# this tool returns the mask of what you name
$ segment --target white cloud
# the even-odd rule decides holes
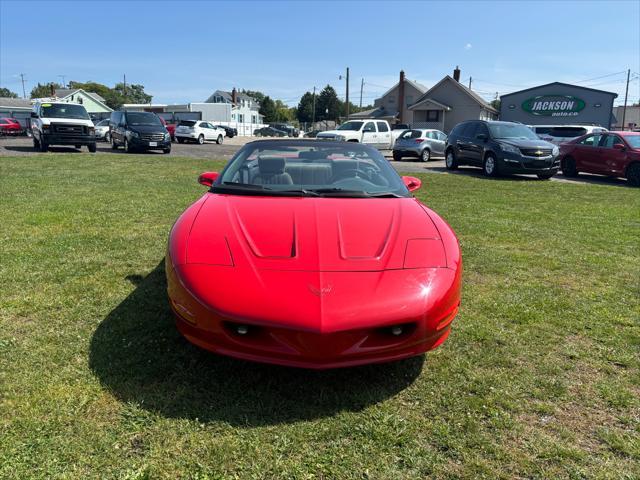
[[[471,43],[467,43],[464,47],[465,50],[470,50],[472,48],[472,44]]]

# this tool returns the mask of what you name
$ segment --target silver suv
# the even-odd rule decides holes
[[[440,156],[444,156],[447,135],[438,130],[430,129],[411,129],[402,133],[395,142],[393,149],[393,160],[400,161],[404,156],[416,157],[425,162],[430,160],[433,155]]]

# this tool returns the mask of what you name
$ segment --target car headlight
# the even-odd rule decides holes
[[[552,154],[553,156],[557,156],[559,153],[559,148],[556,146],[554,146],[552,150]]]
[[[88,129],[90,134],[95,134],[95,127],[89,127]]]
[[[335,135],[335,137],[334,137],[336,141],[343,141],[347,138],[345,136],[341,135]]]
[[[138,132],[132,131],[127,131],[127,135],[130,137],[137,138],[139,138],[140,134],[139,136]]]
[[[168,132],[164,134],[164,140],[166,141],[170,140],[170,135]]]
[[[500,146],[503,151],[512,153],[519,154],[520,152],[518,148],[512,145],[503,143],[500,143]]]

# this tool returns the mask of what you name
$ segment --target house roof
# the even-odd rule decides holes
[[[232,103],[232,92],[225,91],[221,90],[216,90],[212,95],[207,98],[204,103],[213,103],[212,100],[214,96],[220,96],[224,98],[227,103]],[[236,92],[236,98],[240,100],[249,100],[258,103],[256,99],[244,93],[240,92]]]
[[[17,98],[4,97],[0,97],[0,107],[22,108],[26,108],[31,109],[32,107],[31,101],[27,99]]]
[[[424,94],[428,89],[427,87],[417,82],[405,78],[405,82],[408,83],[421,93]],[[397,88],[400,82],[398,80],[398,82],[384,93],[380,98],[384,97],[387,95],[396,88]]]
[[[616,93],[592,88],[569,84],[561,82],[553,82],[546,84],[506,94],[501,96],[500,98],[508,97],[514,95],[550,86],[557,85],[586,90],[595,92],[608,94],[613,95],[613,98],[617,98],[618,94]]]
[[[392,113],[386,111],[384,107],[379,107],[371,109],[355,113],[349,115],[349,119],[379,118],[395,118],[398,114],[398,112]]]
[[[64,99],[76,93],[81,92],[88,96],[98,103],[102,105],[102,106],[112,112],[112,109],[108,106],[107,106],[105,102],[106,100],[98,94],[93,92],[88,92],[82,89],[55,89],[55,97],[62,99]]]
[[[479,105],[484,108],[492,112],[497,114],[499,112],[494,108],[485,100],[482,97],[472,90],[466,87],[452,77],[448,75],[441,80],[420,97],[414,104],[415,105],[421,102],[430,96],[431,93],[443,83],[448,82],[453,84],[464,92],[473,100]]]
[[[413,104],[409,107],[408,106],[409,110],[412,110],[423,104],[428,103],[434,104],[434,105],[439,107],[447,111],[451,110],[451,107],[449,106],[427,97]]]

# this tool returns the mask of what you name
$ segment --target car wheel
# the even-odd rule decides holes
[[[118,149],[118,145],[113,137],[109,140],[111,140],[111,146],[112,150],[116,150]]]
[[[640,163],[633,163],[627,168],[626,175],[627,180],[630,185],[636,187],[640,187]]]
[[[47,152],[48,150],[48,143],[47,145],[44,141],[40,141],[39,143],[40,151],[43,152]]]
[[[203,143],[204,145],[204,135],[201,134],[198,138],[197,140],[198,144],[202,145]]]
[[[222,144],[223,142],[223,136],[221,135],[220,134],[217,138],[216,143],[218,144]]]
[[[446,152],[445,163],[446,168],[449,170],[456,170],[458,167],[458,163],[454,152],[452,148],[450,150]]]
[[[127,139],[125,139],[124,144],[124,148],[127,153],[132,153],[133,150],[130,144]]]
[[[104,139],[106,143],[110,143],[111,141],[111,136],[109,132],[106,132],[104,138]]]
[[[567,157],[562,160],[561,165],[562,172],[565,177],[577,177],[579,173],[577,169],[575,160],[571,157]]]
[[[94,153],[97,151],[97,147],[96,143],[91,143],[93,144],[89,144],[88,147],[89,152]]]
[[[33,146],[36,151],[40,149],[40,145],[39,142],[35,136],[33,136]]]
[[[541,180],[548,180],[554,176],[556,174],[554,173],[540,173],[536,176]]]
[[[184,138],[180,137],[177,137],[178,144],[179,143],[181,144],[184,143]]]
[[[163,148],[163,153],[165,154],[169,154],[171,152],[171,148],[165,148],[164,150]]]
[[[492,177],[497,177],[499,174],[498,169],[498,165],[496,157],[492,154],[488,154],[485,158],[483,165],[483,172],[485,176]]]
[[[77,149],[81,149],[82,145],[75,145],[73,146]]]
[[[430,150],[426,148],[422,151],[420,159],[424,162],[428,162],[430,159]]]
[[[395,152],[395,150],[392,155],[394,161],[401,161],[403,157],[402,156],[399,152]]]

